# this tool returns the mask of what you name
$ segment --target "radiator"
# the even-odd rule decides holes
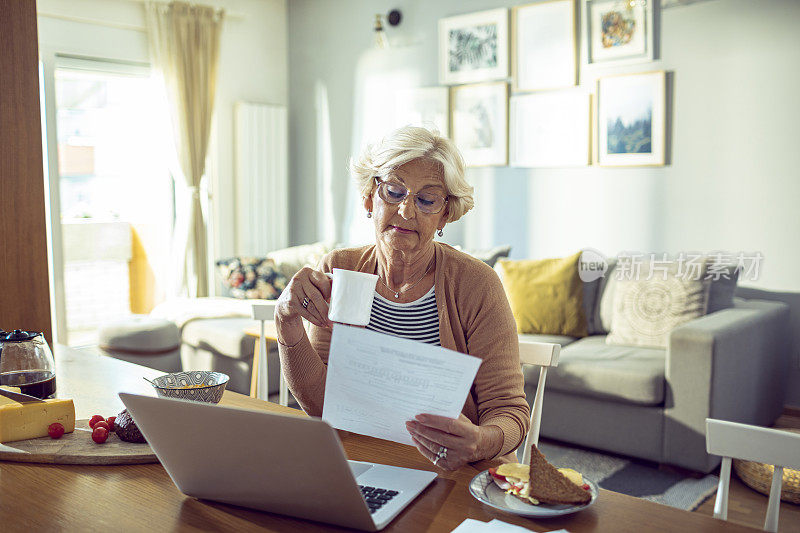
[[[237,102],[235,106],[235,186],[236,190],[235,245],[236,255],[262,256],[273,250],[286,247],[288,243],[288,141],[287,108],[282,106]]]

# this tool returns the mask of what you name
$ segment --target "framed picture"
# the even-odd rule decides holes
[[[523,167],[564,167],[585,166],[590,164],[590,125],[591,119],[589,94],[581,89],[511,96],[510,101],[510,131],[509,136],[510,166]]]
[[[504,8],[439,19],[439,50],[440,84],[459,84],[504,79],[508,77],[509,70],[508,27],[508,10]]]
[[[664,70],[646,73],[603,77],[598,80],[598,161],[601,166],[659,166],[665,164],[666,106],[666,74]]]
[[[590,64],[611,62],[620,63],[630,63],[651,61],[656,57],[654,47],[657,35],[654,20],[657,0],[630,0],[626,1],[612,0],[583,0],[585,5],[584,18],[585,63]]]
[[[467,166],[503,166],[507,164],[508,144],[508,84],[504,82],[489,83],[459,86],[452,88],[452,138],[461,151]]]
[[[577,57],[575,4],[573,0],[548,0],[543,2],[514,7],[512,11],[512,75],[515,91],[530,91],[554,89],[576,86],[577,80]]]
[[[403,90],[399,91],[396,96],[395,121],[397,127],[408,125],[422,126],[431,129],[436,129],[443,137],[449,137],[449,87],[428,87]]]

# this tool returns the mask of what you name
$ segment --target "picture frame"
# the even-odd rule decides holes
[[[658,0],[630,0],[626,2],[619,0],[583,0],[583,63],[587,65],[628,64],[652,61],[657,58],[658,29],[656,23],[656,13],[658,13]]]
[[[512,48],[511,65],[514,92],[550,90],[576,86],[578,76],[578,54],[575,0],[546,0],[542,2],[512,7]]]
[[[500,8],[440,19],[439,24],[439,82],[444,85],[463,84],[505,79],[509,76],[509,38],[508,9]]]
[[[516,95],[511,96],[509,107],[510,122],[509,131],[509,165],[515,167],[540,168],[581,167],[591,165],[591,97],[584,89],[570,89],[568,90]]]
[[[485,83],[458,86],[451,89],[451,131],[453,140],[463,155],[466,165],[470,167],[489,166],[505,166],[508,161],[508,82],[489,82]]]
[[[666,141],[666,72],[662,70],[650,72],[602,77],[597,80],[597,144],[598,162],[600,166],[661,166],[665,165]]]
[[[430,129],[436,129],[441,136],[446,137],[450,136],[449,122],[450,118],[449,107],[450,91],[448,87],[425,87],[397,91],[395,110],[395,127],[401,127],[407,125],[421,126]]]

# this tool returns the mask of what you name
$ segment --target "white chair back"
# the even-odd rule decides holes
[[[800,434],[768,428],[707,418],[706,423],[706,452],[723,457],[713,517],[727,520],[728,493],[732,458],[743,459],[773,465],[774,469],[764,527],[764,531],[777,532],[783,468],[800,469]]]
[[[519,345],[520,353],[520,364],[525,365],[534,365],[540,367],[540,373],[536,392],[531,409],[530,427],[524,445],[522,464],[529,464],[530,460],[531,444],[538,444],[544,391],[548,367],[557,367],[561,347],[559,344],[524,341],[520,341]]]
[[[258,345],[258,366],[254,365],[252,372],[257,373],[256,380],[257,385],[256,392],[256,398],[267,401],[269,400],[268,385],[268,371],[267,348],[266,334],[265,330],[266,322],[274,320],[275,303],[252,303],[252,318],[260,321],[260,335]],[[288,405],[288,387],[279,367],[279,403],[284,406]]]

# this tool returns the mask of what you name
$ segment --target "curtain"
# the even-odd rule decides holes
[[[209,141],[215,94],[221,27],[225,12],[210,7],[178,2],[168,3],[148,2],[145,7],[152,63],[164,78],[178,160],[185,185],[176,191],[176,203],[184,203],[185,210],[176,205],[176,242],[179,255],[178,280],[179,292],[192,297],[208,296],[208,273],[207,230],[203,209],[201,190]]]

